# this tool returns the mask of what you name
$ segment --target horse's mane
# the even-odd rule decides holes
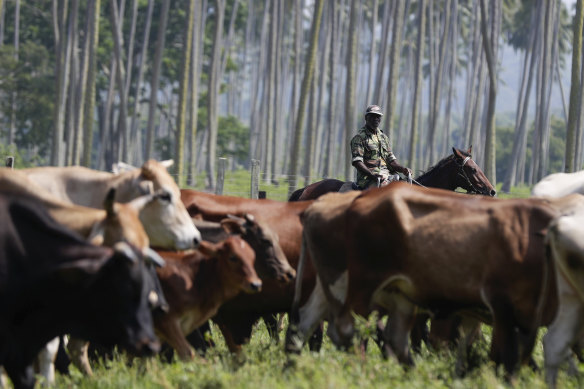
[[[428,174],[429,174],[433,171],[438,168],[440,168],[449,163],[455,158],[455,154],[451,154],[443,158],[435,164],[431,166],[427,169],[423,171],[421,171],[421,174],[415,179],[417,180]],[[466,157],[471,155],[466,152],[462,150],[457,150],[461,153]]]

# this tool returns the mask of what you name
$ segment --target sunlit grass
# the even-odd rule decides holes
[[[78,388],[304,388],[378,388],[382,387],[401,388],[503,388],[512,387],[502,378],[502,374],[496,374],[492,363],[488,361],[488,343],[490,339],[490,328],[483,326],[484,338],[474,345],[475,359],[481,363],[463,378],[456,377],[454,372],[455,354],[450,350],[431,351],[424,346],[420,354],[414,356],[416,366],[408,370],[404,369],[393,359],[384,360],[375,344],[371,340],[364,355],[357,351],[342,352],[336,349],[326,337],[320,352],[310,352],[306,347],[300,355],[289,357],[283,350],[283,333],[280,344],[275,343],[269,338],[265,325],[261,322],[256,325],[250,344],[244,347],[246,362],[238,362],[228,352],[218,328],[213,325],[213,337],[217,346],[210,350],[204,360],[200,358],[190,362],[174,361],[170,363],[163,362],[158,357],[145,360],[130,360],[123,354],[118,354],[114,360],[94,364],[94,377],[84,377],[73,367],[69,376],[57,374],[57,387]],[[546,388],[542,371],[534,372],[525,366],[518,374],[513,388]],[[577,379],[566,375],[564,370],[560,375],[560,388],[576,388],[581,387]],[[538,342],[533,356],[539,367],[543,365],[542,342]]]

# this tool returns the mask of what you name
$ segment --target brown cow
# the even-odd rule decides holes
[[[501,200],[467,196],[442,190],[419,188],[400,183],[395,183],[385,187],[364,192],[347,207],[345,198],[337,198],[340,209],[334,217],[327,217],[335,205],[317,202],[303,214],[304,241],[318,271],[319,286],[311,297],[311,307],[318,307],[317,300],[329,302],[320,312],[306,312],[297,328],[308,329],[329,310],[334,320],[329,325],[329,335],[336,345],[349,346],[354,330],[352,311],[366,317],[376,305],[385,308],[390,315],[384,336],[401,363],[412,364],[408,348],[408,336],[417,305],[427,309],[437,317],[446,317],[457,312],[467,313],[493,325],[491,357],[497,364],[502,364],[511,375],[520,361],[524,362],[530,357],[539,326],[549,324],[556,313],[557,301],[554,266],[545,258],[544,234],[548,225],[558,213],[541,199]],[[302,341],[308,335],[302,332],[297,338],[291,326],[287,346],[292,349],[297,348],[296,340]]]
[[[227,238],[231,234],[240,235],[252,248],[256,254],[255,269],[259,277],[263,279],[274,279],[285,283],[291,281],[295,276],[295,271],[290,265],[279,243],[278,237],[265,222],[258,222],[252,214],[246,214],[241,217],[230,215],[219,223],[193,218],[194,224],[201,233],[203,240],[210,242],[216,243]]]
[[[259,200],[230,196],[215,195],[193,190],[181,189],[181,198],[191,216],[212,221],[219,221],[230,215],[242,216],[247,213],[253,215],[258,222],[265,223],[278,235],[280,245],[291,266],[295,269],[299,259],[302,228],[299,215],[314,201],[296,202],[292,203],[265,199]],[[252,295],[240,294],[222,306],[213,320],[219,325],[230,351],[236,353],[241,352],[241,345],[249,341],[253,325],[261,316],[289,311],[294,294],[294,283],[282,284],[274,280],[264,280],[261,293]],[[306,268],[302,282],[305,290],[309,290],[314,286],[315,276],[313,267],[309,264]]]
[[[170,306],[169,312],[155,317],[155,328],[158,335],[176,350],[180,358],[184,360],[193,358],[194,353],[185,337],[214,315],[222,304],[242,291],[250,294],[261,291],[262,283],[254,269],[255,254],[250,246],[238,236],[231,236],[221,242],[216,244],[203,241],[197,250],[184,252],[172,252],[158,251],[166,261],[166,266],[157,270],[161,284]]]

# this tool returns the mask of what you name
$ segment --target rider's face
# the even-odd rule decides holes
[[[381,121],[381,117],[380,115],[372,114],[367,114],[365,118],[366,122],[366,124],[369,128],[374,129],[379,127]]]

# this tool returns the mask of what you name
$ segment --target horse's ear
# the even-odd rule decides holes
[[[468,148],[467,152],[470,156],[472,153],[472,145],[470,145],[469,150]]]
[[[461,151],[454,147],[452,147],[453,153],[456,157],[463,159],[464,157],[461,152]]]

